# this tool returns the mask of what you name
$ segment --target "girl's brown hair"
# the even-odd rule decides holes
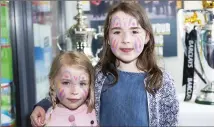
[[[154,37],[152,27],[149,19],[147,15],[145,10],[143,9],[141,5],[140,5],[135,2],[120,2],[111,8],[108,13],[104,26],[104,35],[103,52],[102,56],[98,64],[98,66],[100,66],[103,73],[106,74],[110,72],[111,73],[115,76],[115,79],[113,83],[114,85],[118,80],[118,74],[116,68],[116,58],[114,54],[113,54],[109,45],[108,46],[109,38],[109,30],[112,17],[112,15],[119,11],[121,11],[134,17],[146,32],[149,37],[149,39],[148,43],[144,45],[144,48],[142,52],[139,56],[137,61],[137,65],[136,65],[138,69],[144,71],[148,73],[146,79],[146,87],[147,91],[153,94],[161,87],[162,83],[162,79],[163,75],[162,72],[158,66],[157,63],[155,56],[154,47],[155,49]]]
[[[88,97],[86,101],[86,103],[88,107],[88,112],[91,112],[94,108],[94,73],[94,69],[90,61],[86,55],[82,53],[73,51],[68,51],[70,52],[63,52],[56,56],[52,63],[49,74],[49,80],[50,84],[49,95],[50,95],[53,106],[54,109],[56,105],[59,101],[57,98],[56,93],[55,78],[59,72],[62,66],[75,66],[85,70],[88,73],[90,81],[89,88],[89,93]]]

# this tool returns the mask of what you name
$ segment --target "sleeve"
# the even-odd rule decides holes
[[[45,111],[46,113],[47,111],[52,105],[51,101],[47,98],[46,98],[42,100],[35,105],[34,108],[37,106],[38,106],[42,107]]]
[[[171,76],[165,73],[166,74],[163,74],[164,79],[163,80],[163,86],[160,90],[160,94],[161,93],[159,97],[160,97],[159,106],[159,112],[160,114],[159,119],[160,125],[167,126],[178,126],[178,120],[179,106],[179,102],[177,98],[174,82],[174,81],[171,77]]]

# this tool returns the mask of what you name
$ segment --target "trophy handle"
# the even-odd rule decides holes
[[[200,35],[200,31],[197,32],[197,36],[198,40],[197,38],[196,49],[196,53],[198,57],[200,67],[202,75],[200,76],[204,79],[201,80],[204,80],[205,85],[206,84],[209,82],[204,70],[204,68],[202,62],[202,58],[200,57],[204,56],[204,55],[203,51],[200,51],[201,50],[199,49],[203,49],[202,43],[199,41],[201,40]],[[203,54],[201,55],[200,56],[200,52]],[[199,47],[200,44],[200,48]]]
[[[57,46],[60,51],[62,51],[62,49],[59,43],[57,41]]]

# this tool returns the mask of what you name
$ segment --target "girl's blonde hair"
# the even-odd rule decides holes
[[[94,69],[90,61],[87,56],[83,53],[74,51],[66,51],[68,52],[63,52],[56,56],[52,63],[49,74],[49,80],[50,84],[49,95],[51,98],[51,99],[53,106],[53,110],[58,102],[59,104],[59,101],[56,95],[55,77],[56,77],[60,70],[62,66],[75,66],[80,68],[87,72],[89,76],[90,81],[89,88],[89,94],[86,100],[86,103],[88,107],[88,112],[91,112],[94,108],[94,73]]]
[[[121,2],[117,4],[116,4],[109,10],[104,26],[104,35],[103,52],[102,56],[100,60],[97,65],[99,68],[100,66],[102,71],[105,75],[106,74],[110,72],[116,77],[112,84],[115,84],[118,80],[118,75],[116,67],[116,57],[112,52],[110,47],[108,43],[109,41],[109,34],[110,24],[112,19],[112,15],[119,11],[121,11],[134,17],[146,32],[149,39],[148,43],[144,45],[144,48],[142,52],[139,56],[137,62],[137,68],[148,73],[147,75],[146,86],[147,91],[153,94],[161,87],[162,83],[162,79],[163,75],[162,72],[158,66],[156,61],[154,49],[155,48],[154,37],[152,27],[149,19],[147,15],[145,10],[142,7],[142,6],[133,1],[131,2]]]

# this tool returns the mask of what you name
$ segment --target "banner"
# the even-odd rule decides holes
[[[194,67],[195,69],[194,63],[195,55],[194,57],[195,51],[195,44],[197,40],[197,31],[194,29],[189,33],[186,32],[185,39],[186,51],[184,55],[184,60],[183,77],[183,87],[184,85],[186,86],[185,97],[184,101],[188,101],[191,100],[193,92],[194,75]]]

